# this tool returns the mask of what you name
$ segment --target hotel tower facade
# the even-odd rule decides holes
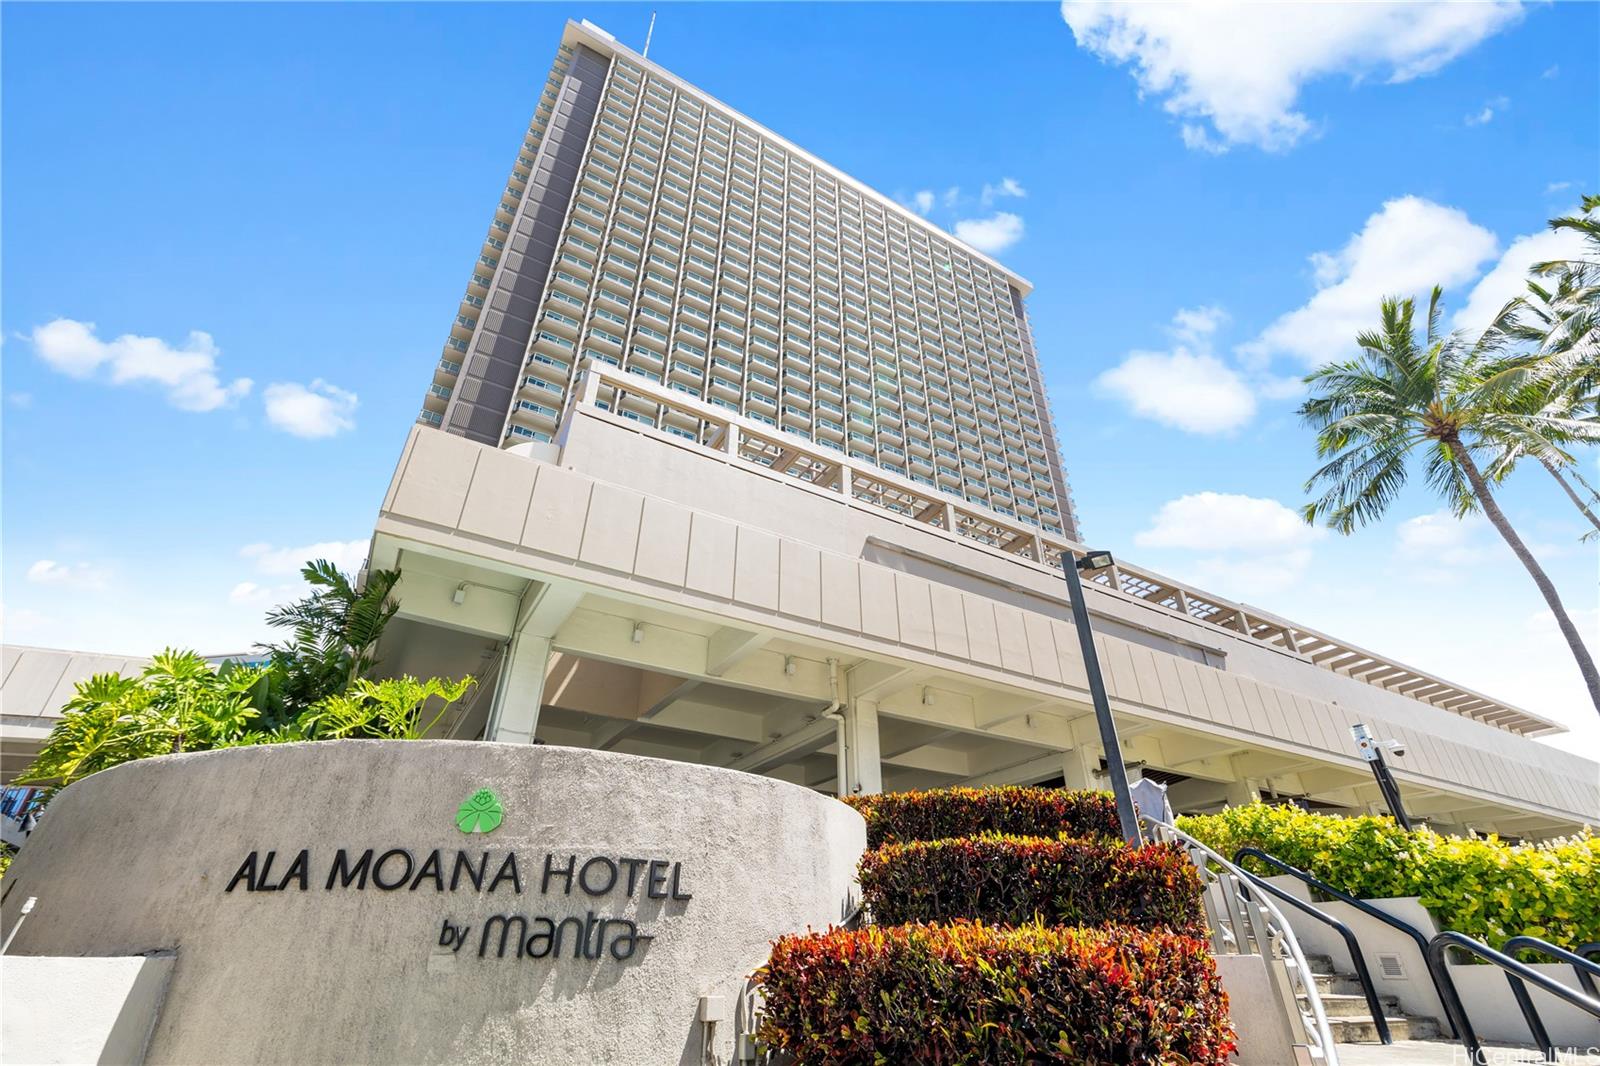
[[[764,426],[779,446],[794,437],[1058,536],[1077,532],[1023,303],[1027,282],[923,219],[680,81],[614,49],[601,52],[579,34],[562,44],[486,236],[419,419],[487,445],[552,440],[581,366],[605,365]],[[697,443],[709,442],[717,424],[646,395],[605,385],[596,402],[639,424]]]

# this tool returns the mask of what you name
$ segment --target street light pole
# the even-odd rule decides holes
[[[1111,554],[1104,552],[1091,552],[1078,559],[1069,552],[1062,552],[1061,560],[1069,591],[1074,624],[1078,634],[1094,708],[1114,794],[1123,838],[1130,846],[1139,846],[1142,841],[1116,728],[1110,709],[1094,641],[1079,570],[1104,568],[1113,564]]]
[[[1412,830],[1412,824],[1404,808],[1398,785],[1392,774],[1382,753],[1382,747],[1372,736],[1366,725],[1358,724],[1351,727],[1351,731],[1361,755],[1370,765],[1376,781],[1393,818],[1405,830]]]

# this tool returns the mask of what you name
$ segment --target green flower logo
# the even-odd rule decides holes
[[[491,790],[483,788],[469,796],[459,807],[455,821],[458,828],[464,833],[488,833],[497,828],[503,820],[503,809],[501,803]]]

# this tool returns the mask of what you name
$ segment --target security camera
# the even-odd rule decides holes
[[[1385,742],[1385,748],[1396,757],[1405,757],[1407,748],[1403,742],[1396,740],[1389,740]]]

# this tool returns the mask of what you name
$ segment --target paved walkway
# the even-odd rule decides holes
[[[1338,1055],[1341,1066],[1468,1066],[1467,1054],[1460,1044],[1442,1041],[1398,1041],[1388,1046],[1377,1044],[1338,1044]],[[1485,1045],[1485,1061],[1488,1066],[1522,1066],[1547,1063],[1541,1052],[1529,1046],[1503,1045]],[[1559,1061],[1564,1066],[1600,1066],[1600,1047],[1561,1054]]]

